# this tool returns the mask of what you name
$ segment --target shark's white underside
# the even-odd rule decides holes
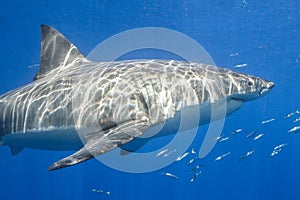
[[[30,148],[44,150],[67,151],[74,151],[83,147],[86,142],[85,135],[84,137],[85,130],[76,129],[75,127],[52,127],[41,130],[29,130],[25,133],[19,132],[12,134],[6,134],[2,139],[3,145],[9,145],[13,154],[18,153],[18,151],[24,148]],[[213,104],[206,104],[194,106],[186,108],[181,111],[176,113],[175,116],[163,122],[151,125],[143,134],[141,137],[147,141],[154,138],[175,134],[178,130],[179,126],[185,123],[183,126],[182,131],[194,128],[200,125],[208,123],[224,117],[224,111],[226,116],[232,113],[243,105],[243,101],[240,101],[232,99],[223,99]],[[199,124],[191,123],[186,123],[187,122],[194,122],[195,115],[191,113],[200,111],[199,120]],[[138,149],[140,147],[134,146],[125,148],[128,151],[133,151]],[[182,112],[190,114],[185,116],[184,123],[182,120]],[[212,106],[214,109],[214,116],[212,116]],[[211,149],[215,143],[211,142]]]

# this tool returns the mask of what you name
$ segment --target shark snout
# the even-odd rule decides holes
[[[274,86],[275,88],[275,84],[273,82],[269,82],[267,85],[267,87],[270,91]]]
[[[259,93],[261,96],[267,94],[274,86],[275,88],[275,84],[272,82],[268,82],[265,87],[262,87]]]

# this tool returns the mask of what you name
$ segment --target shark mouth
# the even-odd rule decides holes
[[[274,86],[275,88],[275,84],[273,82],[269,82],[266,87],[261,88],[260,92],[259,93],[260,96],[267,94]]]

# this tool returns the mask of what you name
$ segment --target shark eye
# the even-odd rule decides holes
[[[248,81],[248,86],[253,86],[254,83],[252,81]]]

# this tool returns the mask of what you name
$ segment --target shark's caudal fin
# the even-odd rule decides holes
[[[59,32],[53,28],[49,26],[45,25],[41,25],[41,32],[42,36],[41,45],[40,68],[34,79],[35,80],[45,77],[49,73],[53,70],[60,67],[64,67],[71,63],[76,65],[75,62],[81,59],[86,60],[84,56],[80,53],[76,46],[75,46],[70,42]]]

